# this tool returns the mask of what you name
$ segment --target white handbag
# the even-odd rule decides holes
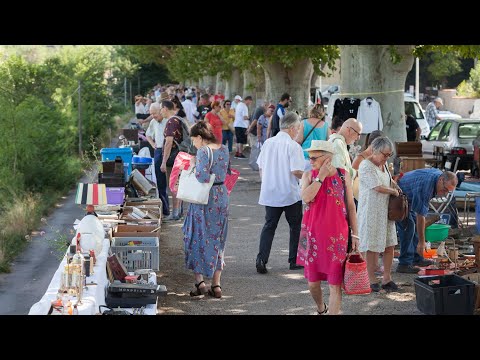
[[[200,183],[197,179],[195,175],[195,165],[191,169],[187,170],[182,170],[180,177],[177,194],[177,198],[190,203],[196,204],[200,204],[204,205],[208,204],[210,190],[214,182],[215,178],[215,174],[210,174],[210,181],[207,183]],[[209,171],[213,164],[213,151],[207,146],[208,155],[209,159]]]

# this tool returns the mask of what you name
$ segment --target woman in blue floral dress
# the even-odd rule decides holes
[[[228,227],[228,192],[224,183],[229,163],[229,154],[227,146],[216,143],[216,138],[205,122],[199,122],[190,129],[190,134],[193,144],[198,150],[196,158],[191,159],[195,167],[195,175],[199,182],[206,183],[210,182],[210,174],[215,174],[215,181],[210,191],[208,205],[190,204],[183,228],[185,257],[186,268],[193,270],[195,277],[195,284],[196,290],[190,292],[191,297],[208,294],[220,299],[222,295],[220,284],[221,273],[224,265],[224,250]],[[213,163],[210,169],[207,145],[213,151]],[[208,291],[203,276],[213,279]]]

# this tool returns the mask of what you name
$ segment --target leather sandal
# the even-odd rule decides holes
[[[203,283],[205,283],[205,281],[202,281],[197,284],[197,283],[194,284],[196,288],[196,290],[194,291],[190,291],[190,296],[193,297],[197,296],[206,295],[208,292],[204,286],[201,290],[200,287],[200,285]]]
[[[213,285],[212,284],[211,289],[208,290],[209,295],[216,298],[221,298],[222,296],[222,294],[221,289],[222,289],[220,285]],[[216,292],[215,292],[214,288],[218,288],[221,290]]]
[[[318,315],[322,315],[327,314],[328,310],[328,307],[326,303],[324,303],[324,310],[321,312],[317,310]]]

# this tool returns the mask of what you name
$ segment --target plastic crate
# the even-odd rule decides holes
[[[158,237],[114,237],[112,240],[111,249],[112,253],[116,254],[126,267],[128,271],[134,271],[137,269],[146,269],[159,270],[159,241]],[[134,245],[129,245],[129,242],[134,242]]]
[[[417,308],[423,313],[429,315],[472,315],[474,308],[474,296],[475,284],[457,275],[444,275],[424,277],[419,277],[414,280],[415,287]]]
[[[133,151],[131,147],[127,147],[123,148],[102,148],[100,152],[102,157],[102,161],[114,161],[117,156],[121,157],[124,165],[125,179],[127,179],[130,174],[132,170],[132,163]]]
[[[112,205],[123,205],[125,197],[125,188],[123,187],[108,187],[106,188],[107,200],[107,204]]]

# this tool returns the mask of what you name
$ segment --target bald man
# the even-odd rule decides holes
[[[337,168],[342,168],[348,171],[352,180],[352,182],[358,172],[352,167],[351,159],[348,150],[347,145],[352,145],[359,139],[362,129],[362,124],[354,118],[348,118],[343,124],[340,131],[330,136],[329,141],[333,143],[335,152],[331,164]]]

